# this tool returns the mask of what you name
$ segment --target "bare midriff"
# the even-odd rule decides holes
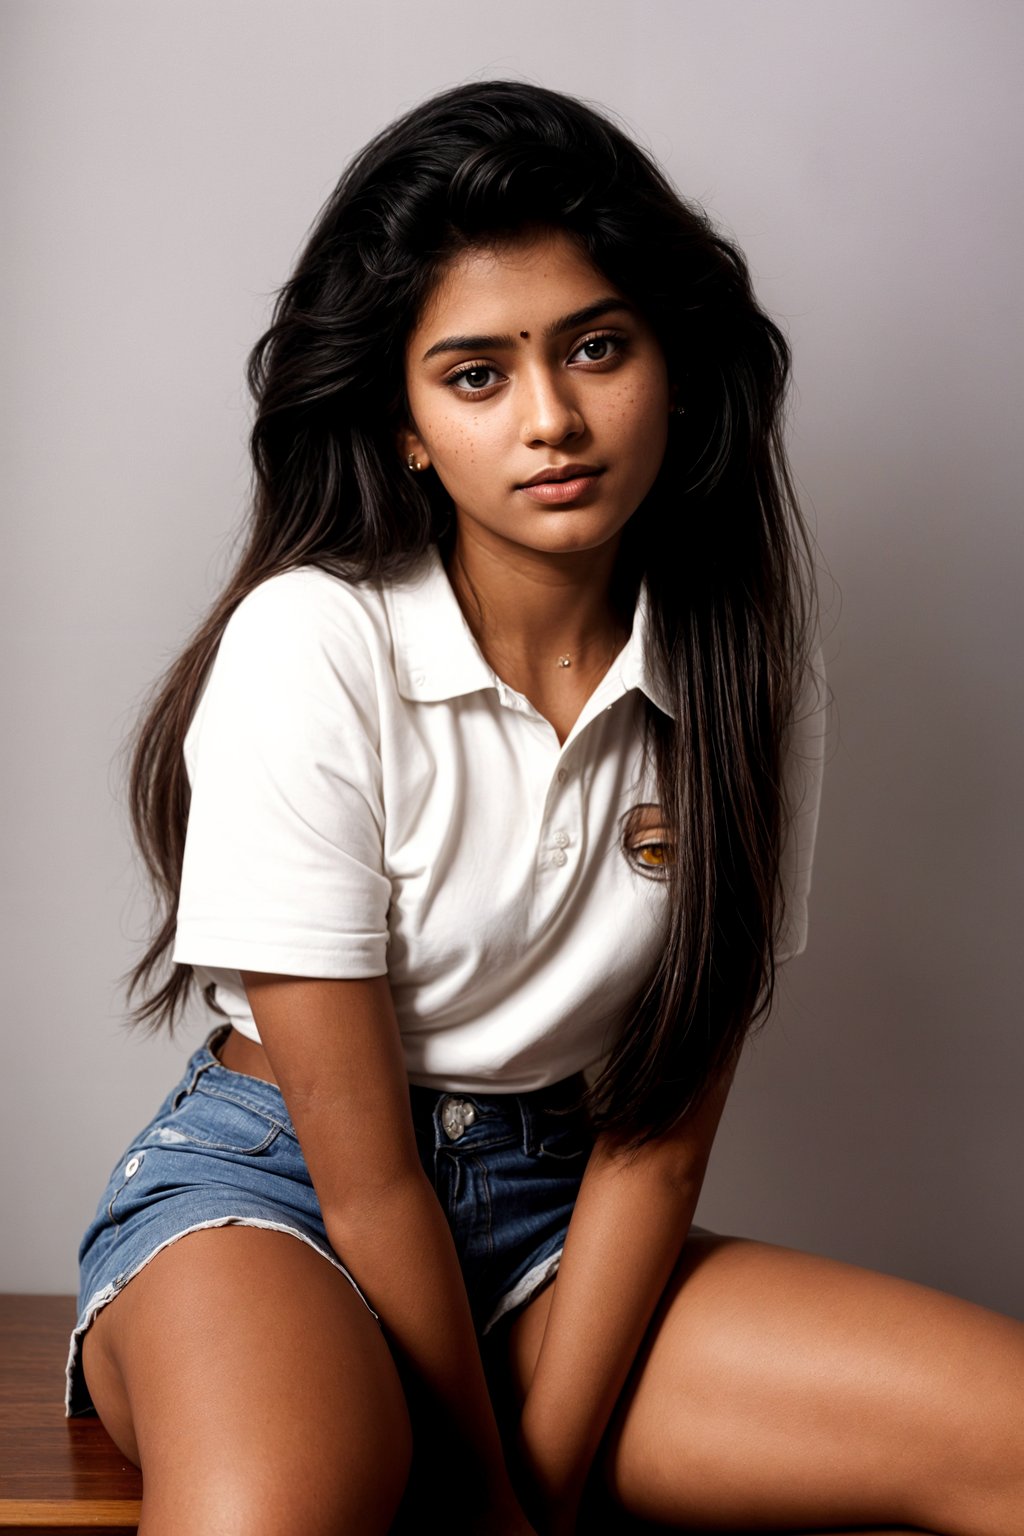
[[[215,1053],[222,1065],[230,1070],[254,1077],[278,1086],[265,1050],[260,1043],[250,1040],[233,1027]]]

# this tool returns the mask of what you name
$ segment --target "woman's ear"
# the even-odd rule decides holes
[[[398,451],[407,469],[414,473],[422,471],[430,467],[429,455],[420,438],[413,428],[407,427],[400,430],[397,436]]]

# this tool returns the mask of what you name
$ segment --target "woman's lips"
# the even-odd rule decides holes
[[[589,474],[558,481],[544,481],[519,487],[522,493],[540,504],[563,504],[576,500],[594,487],[603,471],[596,471]]]

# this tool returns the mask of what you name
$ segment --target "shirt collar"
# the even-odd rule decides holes
[[[410,572],[382,588],[394,638],[396,671],[400,696],[416,702],[439,702],[490,687],[501,691],[503,686],[481,653],[452,589],[436,546],[432,544]],[[649,609],[646,588],[640,588],[631,635],[600,686],[603,694],[609,683],[616,697],[637,687],[664,713],[673,715],[667,691],[649,666],[646,647]]]
[[[669,692],[661,677],[651,665],[648,650],[649,618],[649,601],[646,585],[641,585],[636,604],[631,634],[615,665],[620,672],[624,691],[636,688],[642,691],[661,712],[674,719],[675,715]]]
[[[404,698],[420,702],[435,702],[496,686],[496,677],[480,651],[450,585],[436,545],[432,544],[408,574],[382,586],[395,646],[395,660],[399,691]]]

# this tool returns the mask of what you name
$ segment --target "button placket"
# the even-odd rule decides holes
[[[542,862],[553,868],[562,869],[568,864],[570,855],[567,851],[574,845],[574,834],[567,830],[564,824],[564,818],[575,819],[575,809],[572,803],[572,793],[565,788],[574,777],[563,758],[556,769],[550,784],[547,800],[544,831],[547,835],[542,832],[541,854]]]

